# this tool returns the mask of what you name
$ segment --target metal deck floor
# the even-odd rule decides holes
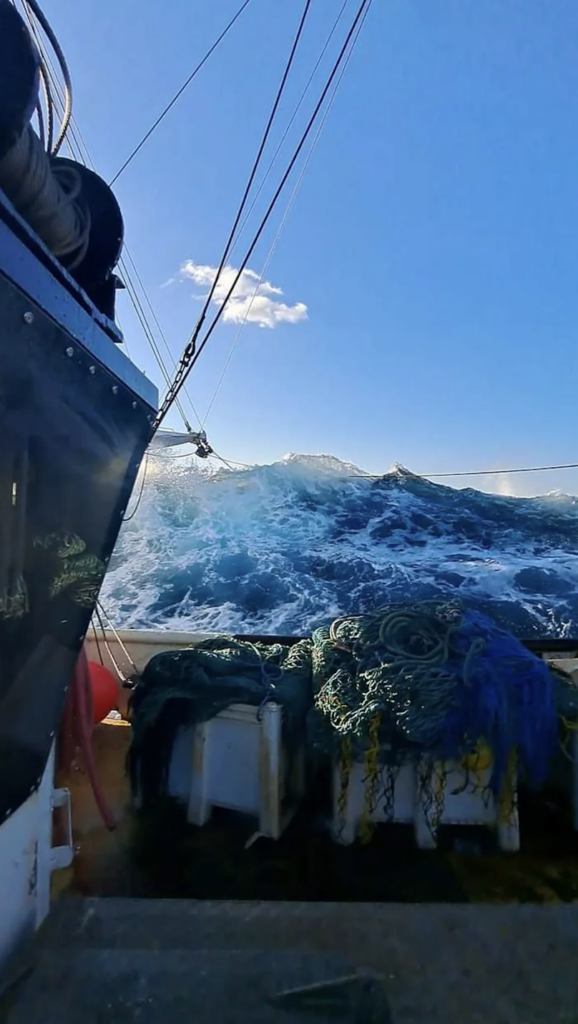
[[[303,1011],[278,1007],[273,1001],[282,989],[340,978],[355,972],[371,972],[380,978],[378,1002],[322,1008],[318,1014],[307,1011],[304,1018],[399,1024],[459,1024],[490,1020],[496,1024],[578,1024],[578,908],[574,905],[535,906],[323,904],[95,899],[62,899],[37,940],[34,971],[23,983],[7,1019],[9,1024],[99,1024],[109,1021],[172,1024],[190,1019],[196,1024],[269,1021],[283,1024],[303,1019]]]

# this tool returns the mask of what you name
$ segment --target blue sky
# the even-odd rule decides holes
[[[577,461],[578,291],[578,4],[568,0],[376,0],[265,277],[274,290],[263,296],[262,316],[281,318],[275,329],[246,324],[207,424],[209,438],[222,456],[242,461],[272,461],[288,451],[330,452],[379,473],[398,460],[418,473]],[[176,356],[182,349],[200,308],[203,268],[218,264],[302,9],[302,0],[253,0],[243,18],[115,186],[125,216],[127,243]],[[164,6],[147,0],[46,0],[44,6],[67,54],[75,88],[75,114],[98,171],[109,179],[236,9],[239,0],[173,0]],[[342,0],[316,0],[272,148],[290,116]],[[238,329],[233,322],[220,326],[189,379],[191,395],[201,414],[208,406]],[[485,487],[528,493],[559,487],[577,493],[578,472],[484,481]],[[133,360],[159,382],[157,367],[123,296],[118,309]],[[259,275],[285,207],[284,201],[248,266]],[[322,84],[317,78],[283,153],[288,154]],[[276,177],[274,172],[232,260],[240,257]],[[358,4],[351,0],[339,32]],[[197,283],[179,271],[187,263]]]

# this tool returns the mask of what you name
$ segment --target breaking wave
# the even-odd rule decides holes
[[[363,478],[360,470],[331,456],[293,456],[274,464],[235,471],[203,472],[194,458],[151,457],[142,499],[134,518],[123,527],[103,588],[103,606],[117,627],[221,631],[251,634],[304,634],[342,614],[365,612],[390,601],[453,597],[488,613],[519,636],[577,636],[578,630],[578,498],[557,493],[532,499],[490,495],[471,489],[456,490],[421,478],[400,467],[378,479]]]

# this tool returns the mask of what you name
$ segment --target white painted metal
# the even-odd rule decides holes
[[[96,633],[91,627],[86,639],[86,647],[89,660],[100,660],[99,650],[106,665],[114,671],[114,664],[110,657],[109,649],[118,665],[126,676],[130,675],[134,665],[141,672],[153,655],[165,651],[175,650],[193,646],[202,640],[217,634],[207,632],[160,630],[123,629],[116,631],[109,629],[101,630],[95,622]],[[578,676],[578,658],[569,658],[545,652],[542,657],[565,671]],[[130,660],[126,658],[123,648],[128,652]]]
[[[67,842],[59,846],[51,848],[51,870],[56,870],[68,867],[71,865],[74,855],[72,824],[71,794],[69,789],[65,788],[53,789],[51,803],[52,809],[59,808],[64,808],[67,834]]]
[[[282,741],[282,708],[274,703],[268,703],[261,710],[247,705],[234,705],[211,720],[181,732],[174,745],[168,784],[170,794],[187,805],[187,819],[200,827],[208,822],[214,807],[222,807],[250,815],[257,819],[259,834],[275,839],[279,838],[294,814],[304,794],[305,780],[305,750],[304,745],[290,758]]]
[[[69,817],[68,845],[56,849],[52,848],[53,807],[68,803],[67,791],[53,790],[55,753],[53,746],[38,790],[32,793],[26,802],[0,826],[0,875],[2,890],[0,901],[0,966],[20,942],[38,928],[49,912],[51,872],[55,867],[70,864],[73,856]]]
[[[99,661],[101,655],[105,665],[115,673],[115,662],[126,678],[132,675],[135,667],[141,673],[152,656],[158,653],[190,647],[215,634],[204,632],[185,632],[175,631],[127,629],[114,632],[110,629],[101,630],[96,623],[96,634],[92,628],[86,638],[85,645],[89,661]]]
[[[152,630],[121,630],[116,633],[108,628],[103,632],[97,629],[100,650],[107,665],[114,671],[116,662],[126,677],[136,670],[142,671],[152,656],[162,651],[175,650],[194,645],[211,634],[205,633]],[[191,734],[186,740],[183,736],[175,748],[171,773],[174,787],[186,787],[186,793],[179,792],[180,800],[188,802],[190,765],[193,738]],[[509,825],[499,826],[499,841],[505,849],[517,849],[519,844],[519,831],[516,812]],[[573,803],[575,826],[578,831],[578,735],[574,732],[572,744],[574,755],[573,778]],[[578,676],[578,659],[566,658],[545,652],[543,658]],[[423,822],[417,812],[414,824],[419,843],[424,844],[431,843],[431,833],[428,825],[427,838],[422,829]],[[87,651],[90,660],[98,660],[99,656],[95,640],[95,635],[92,631],[87,638]],[[186,767],[177,767],[184,753]],[[398,783],[402,790],[408,784],[407,779]],[[179,745],[185,744],[179,755]],[[190,746],[187,754],[186,743]]]
[[[499,807],[485,789],[489,781],[490,769],[481,771],[475,781],[459,765],[446,765],[445,789],[440,804],[443,809],[438,825],[485,825],[496,829],[499,848],[512,852],[519,850],[520,842],[518,816],[516,805],[515,781],[512,784],[512,809],[506,819],[502,820]],[[390,821],[413,825],[416,842],[420,849],[431,849],[437,846],[437,830],[420,794],[420,773],[427,771],[427,766],[418,764],[402,765],[395,783],[393,817],[387,815],[383,795],[386,791],[387,777],[385,770],[381,772],[376,790],[378,797],[370,815],[371,821],[377,823]],[[351,768],[344,805],[340,810],[341,780],[339,764],[335,761],[333,771],[333,802],[332,835],[335,840],[345,845],[352,843],[358,835],[364,816],[367,771],[363,763],[354,763]]]
[[[558,762],[553,765],[551,771],[556,785],[560,787],[571,801],[572,817],[574,830],[578,832],[578,722],[573,722],[560,726],[565,733],[561,744],[566,754],[564,757],[559,757]],[[578,684],[578,658],[561,658],[554,653],[543,652],[542,656],[544,660],[553,666],[572,676],[574,682]]]

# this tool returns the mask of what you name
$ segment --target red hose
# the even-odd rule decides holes
[[[93,724],[91,687],[87,656],[83,647],[75,667],[71,693],[72,715],[74,722],[75,739],[82,753],[86,769],[97,806],[105,827],[110,831],[116,829],[116,823],[104,797],[98,778],[91,739]]]

